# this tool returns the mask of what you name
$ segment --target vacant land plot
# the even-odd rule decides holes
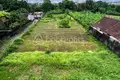
[[[72,25],[71,28],[58,28],[58,23],[60,19],[61,18],[57,16],[60,16],[64,14],[57,14],[59,15],[54,15],[51,19],[44,17],[43,20],[38,22],[38,24],[23,36],[24,42],[24,43],[20,45],[16,52],[10,54],[6,57],[0,62],[0,79],[3,80],[120,80],[120,58],[112,52],[105,46],[97,41],[87,33],[85,29],[74,20],[71,20],[70,24]],[[82,18],[83,22],[87,19],[87,25],[90,25],[92,20],[95,21],[94,18],[96,14],[87,14],[87,18],[86,16],[85,18],[86,14],[82,13],[81,12],[82,16],[78,17],[79,21],[80,23]],[[45,51],[54,51],[48,53]],[[97,13],[98,17],[102,15],[98,14]],[[89,15],[92,17],[93,18],[89,18]],[[87,26],[86,30],[89,27]],[[14,47],[11,48],[14,49]],[[72,39],[70,38],[73,37]]]
[[[25,41],[24,42],[21,46],[20,44],[18,51],[17,49],[17,52],[36,51],[44,51],[48,50],[53,52],[64,51],[78,51],[83,50],[81,51],[88,50],[86,51],[91,50],[96,49],[97,45],[90,41],[89,37],[86,32],[84,28],[73,19],[71,18],[70,22],[71,28],[58,28],[58,23],[61,19],[58,18],[62,15],[63,16],[66,14],[56,14],[58,15],[53,15],[53,18],[49,19],[51,18],[46,18],[46,17],[41,20],[34,28],[30,33],[29,35],[26,35],[23,37]],[[71,16],[67,16],[68,18]]]

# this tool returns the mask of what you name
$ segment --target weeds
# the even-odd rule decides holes
[[[120,70],[118,67],[120,66],[119,61],[120,59],[116,55],[109,51],[102,49],[102,51],[93,51],[93,53],[85,52],[55,52],[48,55],[43,52],[35,52],[17,53],[9,54],[1,63],[1,65],[8,63],[10,64],[6,66],[13,65],[17,65],[16,67],[18,68],[22,75],[22,73],[26,74],[31,71],[30,66],[35,65],[37,65],[35,69],[41,68],[40,69],[40,71],[36,73],[42,73],[42,75],[38,76],[34,75],[34,73],[33,72],[27,76],[33,75],[32,76],[27,78],[32,79],[33,77],[37,79],[43,79],[47,78],[49,79],[53,78],[54,80],[58,79],[62,80],[61,79],[69,80],[74,79],[83,79],[96,80],[101,80],[101,78],[107,80],[114,80],[112,79],[118,80],[120,79],[119,72],[120,74]],[[103,57],[100,55],[105,55],[103,60]],[[28,70],[26,71],[24,73],[24,70]],[[23,67],[23,65],[25,66],[27,67]],[[42,66],[44,67],[39,67]],[[15,74],[14,76],[16,77]]]
[[[14,42],[14,44],[19,45],[23,43],[24,41],[24,39],[20,38],[16,39]]]

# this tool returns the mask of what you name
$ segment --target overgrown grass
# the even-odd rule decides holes
[[[5,80],[120,80],[120,58],[112,52],[105,46],[93,38],[89,33],[85,33],[86,31],[84,28],[75,21],[71,21],[73,27],[70,28],[74,28],[82,30],[79,32],[82,32],[86,34],[89,40],[86,43],[85,41],[76,43],[77,46],[73,46],[75,45],[71,42],[63,43],[58,41],[58,42],[53,41],[41,42],[41,40],[34,41],[33,37],[36,37],[34,36],[39,35],[40,31],[44,30],[45,29],[56,29],[57,27],[56,22],[59,21],[60,18],[62,18],[61,15],[53,15],[54,18],[48,19],[50,18],[47,18],[48,22],[44,22],[44,18],[43,21],[38,22],[38,24],[28,32],[30,34],[25,34],[22,38],[24,39],[19,39],[13,43],[16,44],[18,49],[17,50],[19,52],[14,52],[15,49],[16,50],[16,46],[14,49],[15,44],[13,47],[9,48],[14,50],[0,62],[0,79]],[[60,48],[68,50],[69,47],[73,47],[71,52],[66,51],[62,52],[57,52],[60,51],[55,48],[60,46],[58,45],[61,44]],[[45,50],[46,49],[44,52],[40,52],[40,50],[39,49],[43,46],[39,46],[41,45],[45,46]],[[51,52],[48,47],[55,49],[56,49],[56,52]],[[90,24],[88,19],[86,25],[91,24],[91,21]],[[92,48],[90,48],[88,47],[93,45],[94,45],[96,46]],[[87,16],[86,20],[87,19],[91,18]],[[75,49],[78,48],[79,52]],[[93,15],[93,13],[89,13],[92,15]],[[87,30],[88,27],[85,26]],[[82,46],[82,44],[83,44],[86,46]],[[95,20],[92,21],[96,21],[96,18]],[[96,15],[100,16],[97,14],[96,14]],[[80,20],[81,21],[83,18]],[[83,43],[81,44],[78,43]]]
[[[21,45],[19,47],[17,51],[19,52],[34,51],[38,50],[39,51],[46,51],[46,46],[44,44],[47,42],[49,42],[49,50],[52,51],[76,51],[76,50],[78,51],[83,50],[81,51],[86,50],[92,50],[96,48],[96,45],[94,43],[87,41],[88,39],[89,41],[89,38],[86,33],[86,30],[72,18],[69,15],[65,14],[52,14],[53,17],[51,19],[50,17],[45,15],[45,17],[41,20],[38,22],[36,26],[34,26],[34,28],[28,32],[23,36],[24,40],[24,43]],[[61,19],[61,17],[64,18],[64,17],[70,19],[71,28],[69,28],[74,30],[71,31],[63,28],[63,29],[58,28],[58,24]],[[68,40],[68,42],[66,42],[67,40],[67,36],[66,36],[67,34],[72,37],[71,35],[76,35],[74,36],[73,37],[80,36],[80,34],[84,34],[86,35],[82,35],[81,38],[83,38],[82,42],[80,42],[80,40],[75,42],[73,41]],[[40,38],[43,34],[45,39],[48,35],[51,40],[45,41],[41,40],[41,38]],[[56,36],[58,35],[58,39],[57,37],[58,40],[52,41],[52,39]],[[61,37],[66,39],[66,41],[61,41],[59,38],[61,38]],[[84,40],[85,37],[87,40]],[[73,33],[73,34],[71,33],[72,31]]]
[[[120,58],[116,57],[118,56],[114,54],[108,50],[103,50],[105,49],[97,51],[89,52],[55,52],[50,54],[46,54],[43,52],[33,52],[17,53],[13,53],[6,57],[0,64],[0,70],[1,68],[0,75],[1,73],[0,78],[1,80],[3,76],[3,74],[7,76],[2,80],[12,80],[12,78],[16,80],[40,80],[38,79],[43,80],[47,79],[50,80],[73,80],[71,79],[78,80],[115,80],[119,80],[120,78],[120,68],[119,70],[120,62]]]

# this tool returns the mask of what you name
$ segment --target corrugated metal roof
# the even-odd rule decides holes
[[[118,20],[111,18],[105,17],[98,22],[92,25],[93,27],[98,28],[99,28],[100,31],[105,32],[103,33],[110,35],[108,36],[113,36],[115,38],[120,41],[120,20]]]

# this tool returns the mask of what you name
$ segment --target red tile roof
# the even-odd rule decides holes
[[[111,18],[105,17],[98,22],[92,25],[92,27],[93,27],[105,33],[106,34],[110,35],[108,36],[113,36],[115,38],[119,41],[120,41],[120,20],[118,20]]]

